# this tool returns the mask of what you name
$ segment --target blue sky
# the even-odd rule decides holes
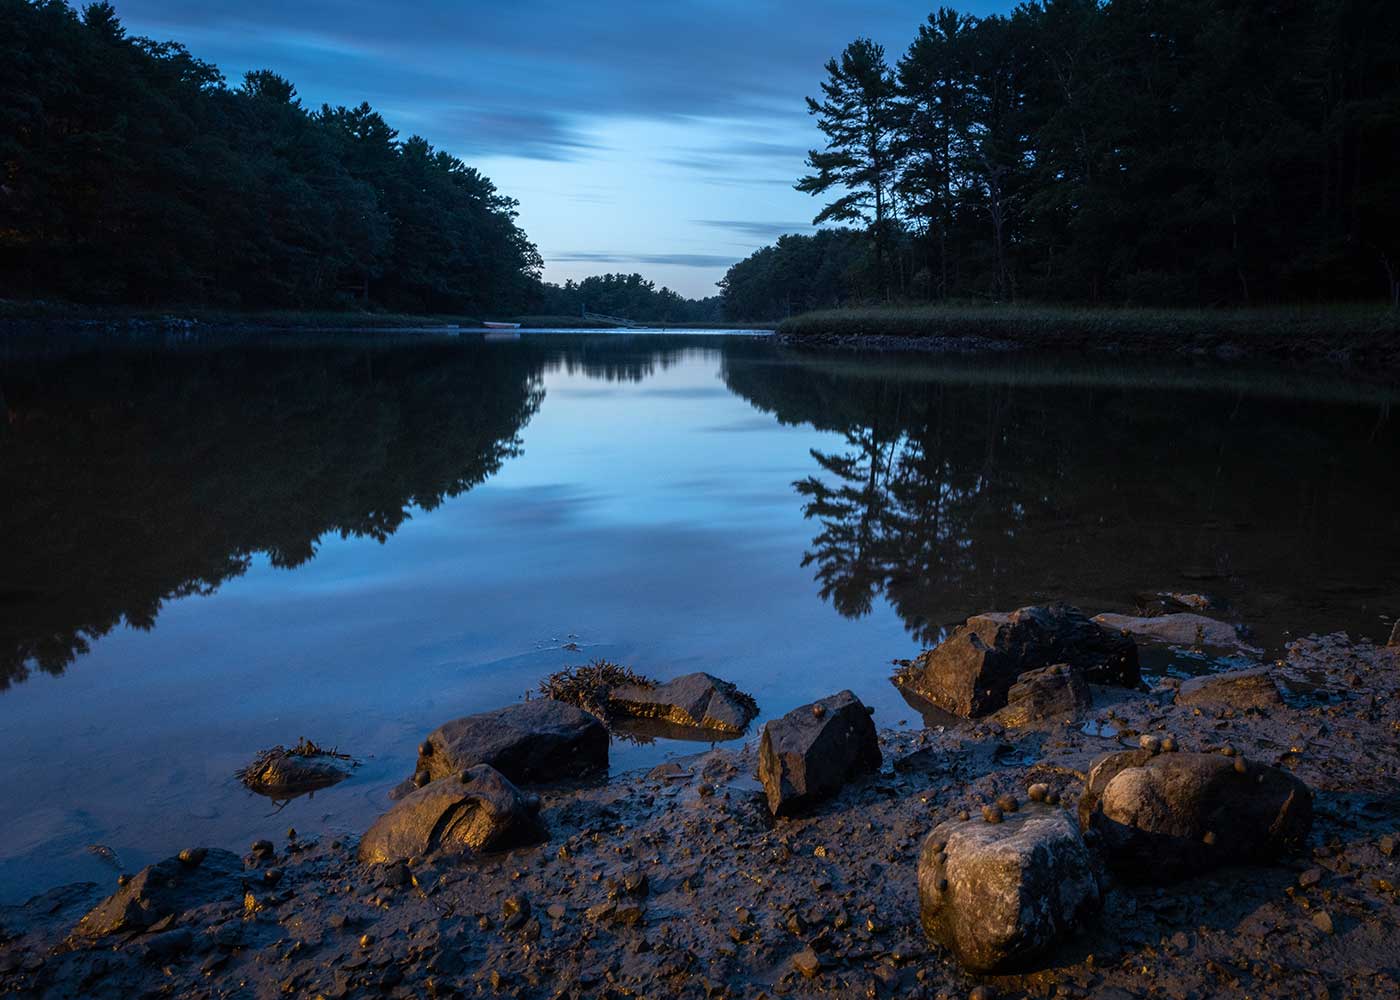
[[[115,0],[130,32],[184,42],[196,56],[216,62],[234,84],[246,69],[268,67],[291,79],[309,103],[355,104],[367,99],[406,137],[416,132],[481,169],[520,204],[521,223],[544,255],[548,280],[634,269],[690,297],[711,294],[727,266],[784,232],[806,231],[820,204],[792,189],[808,149],[821,140],[802,98],[817,93],[823,63],[857,35],[870,35],[897,60],[932,7],[931,3],[788,0],[596,0],[587,4],[556,0],[387,2],[378,0]],[[1007,2],[975,0],[957,6],[976,14],[1007,9]]]

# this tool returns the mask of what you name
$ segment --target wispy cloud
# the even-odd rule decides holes
[[[765,240],[771,240],[788,233],[809,233],[817,228],[810,223],[796,222],[774,222],[735,220],[693,220],[696,225]]]

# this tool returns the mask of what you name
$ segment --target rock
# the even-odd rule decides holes
[[[443,778],[409,794],[373,824],[360,843],[358,858],[365,863],[389,863],[414,858],[475,854],[538,842],[545,836],[538,819],[539,800],[520,791],[500,773],[488,765],[477,765],[457,777]]]
[[[791,962],[794,969],[807,979],[815,978],[821,970],[821,962],[819,957],[813,949],[809,947],[793,955]]]
[[[303,738],[291,749],[279,746],[260,752],[250,764],[236,772],[236,777],[252,791],[277,799],[294,797],[333,785],[348,777],[355,762],[347,755],[331,750],[326,750]]]
[[[847,690],[801,707],[765,724],[761,740],[758,774],[766,793],[770,811],[775,815],[791,815],[836,794],[844,784],[860,774],[879,770],[882,758],[874,725],[866,706]],[[814,705],[824,709],[819,715],[813,712]]]
[[[1234,625],[1194,613],[1178,613],[1147,617],[1138,617],[1107,613],[1094,616],[1094,621],[1120,630],[1130,635],[1174,645],[1195,647],[1202,646],[1253,651],[1257,648],[1244,643]]]
[[[144,868],[80,919],[71,932],[75,938],[94,939],[113,934],[143,931],[168,918],[177,918],[189,910],[216,901],[241,899],[243,895],[241,879],[243,865],[238,856],[226,850],[208,849],[198,865],[192,865],[172,857]]]
[[[1061,722],[1074,719],[1092,705],[1092,693],[1080,670],[1064,664],[1024,672],[1009,689],[1006,705],[995,714],[996,720],[1009,727],[1019,727],[1043,721]]]
[[[597,718],[573,706],[548,699],[534,699],[496,710],[453,720],[433,731],[420,749],[416,772],[425,772],[431,781],[458,774],[479,764],[488,764],[514,783],[524,784],[576,777],[606,769],[608,761],[608,735],[605,726]]]
[[[1071,815],[1062,809],[1033,802],[996,824],[953,820],[938,825],[923,842],[918,868],[921,921],[928,936],[951,950],[968,970],[987,972],[1022,968],[1076,929],[1082,920],[1100,907],[1101,896],[1090,854]]]
[[[1285,771],[1222,754],[1180,753],[1154,755],[1141,749],[1111,754],[1094,762],[1079,806],[1081,827],[1097,831],[1102,850],[1111,865],[1124,873],[1149,880],[1186,875],[1221,864],[1265,860],[1290,850],[1304,841],[1312,822],[1312,793],[1306,785]]]
[[[1175,699],[1178,705],[1202,705],[1215,704],[1228,706],[1237,709],[1282,707],[1283,699],[1268,666],[1195,677],[1182,682]]]
[[[894,679],[896,683],[944,710],[963,717],[978,717],[1005,706],[1009,691],[1021,674],[1061,663],[1079,669],[1090,683],[1135,686],[1139,680],[1137,651],[1133,641],[1119,630],[1093,622],[1077,609],[1061,604],[1023,608],[1010,613],[991,612],[972,617],[936,648],[924,653]]]
[[[609,696],[609,712],[638,718],[655,719],[682,726],[713,730],[729,734],[742,734],[757,713],[756,703],[732,684],[708,674],[698,672],[681,676],[669,682],[650,688],[633,684],[623,685],[613,688]]]

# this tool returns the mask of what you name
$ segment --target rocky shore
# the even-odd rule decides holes
[[[0,993],[43,997],[136,996],[835,997],[1400,997],[1400,650],[1333,635],[1296,640],[1278,662],[1197,680],[1140,679],[1131,631],[1052,606],[978,616],[898,674],[904,691],[969,717],[926,729],[878,731],[855,696],[843,691],[769,721],[759,739],[603,782],[595,777],[607,743],[596,719],[564,703],[536,701],[443,724],[422,743],[416,773],[360,842],[287,837],[253,844],[245,855],[197,846],[109,886],[69,885],[0,912]],[[721,712],[719,679],[694,675],[667,690],[685,695],[689,718]],[[647,711],[682,718],[679,705]]]

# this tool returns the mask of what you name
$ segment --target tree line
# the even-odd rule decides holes
[[[359,305],[407,311],[462,312],[523,309],[538,292],[541,257],[516,222],[516,204],[476,170],[417,136],[404,139],[369,105],[306,108],[291,83],[269,71],[251,72],[231,88],[215,66],[193,57],[182,45],[128,36],[110,3],[97,3],[79,12],[62,0],[0,0],[0,247],[0,294],[140,305],[181,304],[299,308]]]
[[[721,317],[721,303],[719,295],[698,299],[689,299],[666,287],[657,288],[654,282],[637,273],[609,273],[585,277],[579,281],[568,279],[562,284],[543,283],[535,306],[545,316],[580,317],[584,312],[624,318],[643,323],[694,323],[718,321]]]
[[[732,268],[724,283],[726,312],[777,318],[795,307],[879,301],[1019,300],[1168,305],[1248,305],[1263,302],[1386,300],[1400,308],[1400,65],[1400,5],[1386,0],[1031,0],[1005,16],[976,17],[945,7],[933,12],[893,65],[880,45],[861,37],[826,64],[820,97],[807,99],[826,146],[811,152],[796,189],[827,199],[814,221],[856,227],[843,235],[787,236]],[[837,280],[814,287],[808,278],[815,266]]]

